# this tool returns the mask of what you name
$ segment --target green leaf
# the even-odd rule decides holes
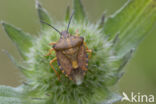
[[[23,104],[23,102],[20,102],[22,101],[18,98],[10,97],[11,98],[5,97],[0,97],[0,104]]]
[[[36,0],[36,5],[38,13],[38,14],[40,21],[43,21],[49,24],[52,24],[52,21],[49,15],[48,16],[48,12],[43,8],[42,7],[40,3],[39,4],[38,0]],[[40,22],[43,30],[44,29],[51,28],[49,26],[41,22]]]
[[[120,61],[121,61],[120,64],[120,65],[117,71],[119,71],[117,72],[121,71],[128,62],[132,56],[132,54],[134,51],[134,49],[132,49],[126,53]]]
[[[3,50],[2,50],[10,59],[19,69],[24,70],[25,70],[24,66],[23,66],[17,62],[17,61],[12,55],[7,52],[9,51]]]
[[[111,86],[117,83],[119,79],[123,76],[124,72],[123,74],[122,70],[129,61],[132,56],[132,54],[134,51],[134,49],[129,50],[124,56],[123,56],[113,63],[115,63],[116,70],[112,70],[114,71],[110,70],[112,71],[107,73],[108,76],[105,77],[105,82],[107,86]]]
[[[101,27],[102,29],[105,21],[106,16],[106,12],[103,13],[105,14],[103,14],[99,23],[99,28],[98,26],[99,30]]]
[[[104,29],[103,32],[108,35],[109,39],[113,39],[113,38],[118,31],[119,33],[119,40],[120,40],[116,46],[116,51],[118,55],[122,55],[126,53],[129,49],[136,48],[136,47],[145,36],[146,35],[149,33],[152,27],[156,22],[156,1],[154,0],[129,0],[124,6],[113,15],[109,18],[107,20],[103,28]]]
[[[85,14],[82,3],[81,4],[81,0],[74,0],[73,3],[74,7],[74,11],[75,15],[74,13],[74,19],[79,22],[83,22],[85,19]]]
[[[10,87],[6,86],[0,86],[0,104],[24,104],[24,103],[20,98],[21,93],[15,88]]]
[[[3,97],[1,96],[6,97],[13,97],[17,96],[17,98],[20,94],[21,93],[17,91],[16,88],[14,88],[7,86],[0,86],[0,97]]]
[[[118,94],[116,93],[111,92],[113,93],[109,93],[107,99],[106,97],[105,101],[104,101],[100,104],[114,104],[116,102],[120,101],[122,97]]]
[[[24,91],[24,86],[23,85],[16,88],[11,87],[7,86],[0,86],[0,104],[45,104],[43,103],[44,101],[45,100],[35,99],[34,99],[29,96],[25,96],[23,92],[24,92],[23,89]]]
[[[10,38],[15,44],[17,47],[19,51],[23,57],[24,58],[26,59],[26,54],[24,53],[29,52],[29,48],[33,45],[32,44],[33,37],[27,33],[23,32],[22,30],[11,25],[7,23],[3,22],[2,21],[2,26],[3,26],[5,31]]]
[[[70,16],[70,7],[68,5],[66,10],[65,21],[68,22],[69,22]]]
[[[2,50],[10,59],[16,66],[19,70],[20,68],[20,72],[21,70],[26,77],[27,75],[27,73],[32,71],[28,70],[27,70],[26,66],[25,66],[21,63],[18,62],[12,55],[7,52],[9,51],[3,50]]]

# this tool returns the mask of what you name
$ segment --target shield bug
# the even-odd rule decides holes
[[[49,51],[49,53],[45,56],[47,56],[51,55],[52,51],[55,51],[56,55],[56,57],[51,60],[50,63],[51,68],[54,70],[60,80],[60,76],[53,66],[52,63],[55,61],[57,61],[60,69],[65,75],[65,76],[69,77],[69,79],[74,81],[77,84],[81,84],[85,74],[88,69],[87,70],[88,64],[88,57],[87,53],[90,53],[91,56],[92,50],[89,50],[85,42],[83,37],[79,36],[78,32],[76,32],[76,35],[71,35],[68,30],[69,30],[70,23],[72,19],[72,17],[74,13],[72,13],[72,14],[69,21],[67,28],[67,30],[61,32],[57,29],[51,25],[43,21],[40,21],[43,23],[48,25],[58,32],[60,34],[60,38],[57,42],[53,42],[49,44],[53,46],[52,47]]]

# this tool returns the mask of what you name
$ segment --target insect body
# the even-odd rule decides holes
[[[59,32],[57,29],[50,25],[42,21],[41,22],[46,24],[50,26],[56,30],[56,31],[60,33],[60,38],[58,42],[53,42],[49,44],[53,46],[52,47],[50,50],[48,55],[50,55],[52,51],[55,51],[56,55],[56,57],[50,61],[51,68],[54,70],[60,80],[60,77],[58,73],[53,66],[52,63],[57,60],[60,70],[68,77],[72,80],[77,84],[81,84],[86,71],[89,69],[87,69],[88,65],[88,57],[87,53],[91,53],[92,51],[88,49],[88,48],[85,42],[84,43],[84,38],[79,36],[77,32],[76,35],[72,36],[74,35],[69,34],[68,30],[69,28],[70,22],[72,18],[72,15],[71,17],[68,26],[67,30],[62,32]]]

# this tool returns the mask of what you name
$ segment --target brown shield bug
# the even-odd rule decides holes
[[[92,50],[89,50],[85,42],[83,37],[79,36],[78,32],[77,31],[76,35],[71,35],[68,30],[69,30],[70,23],[72,19],[73,13],[70,18],[67,28],[67,30],[61,32],[51,25],[45,22],[41,21],[43,23],[48,25],[57,31],[60,35],[60,40],[59,38],[58,42],[53,42],[49,44],[53,46],[52,47],[49,51],[49,53],[45,56],[51,55],[52,51],[55,51],[56,55],[56,57],[50,61],[50,65],[53,70],[54,70],[60,80],[60,76],[53,66],[52,63],[57,60],[59,67],[62,72],[63,73],[71,80],[72,80],[77,84],[81,84],[85,74],[88,69],[87,70],[88,64],[88,57],[87,53],[91,53],[90,54],[91,57]]]

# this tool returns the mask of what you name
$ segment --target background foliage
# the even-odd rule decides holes
[[[126,68],[126,72],[124,76],[121,80],[119,84],[121,93],[123,91],[129,92],[134,91],[149,94],[155,94],[156,96],[156,89],[155,91],[156,83],[155,70],[156,66],[155,64],[156,54],[155,56],[156,50],[155,46],[156,37],[154,34],[156,31],[153,29],[149,36],[142,42],[134,57]],[[37,14],[34,8],[34,1],[30,0],[15,0],[11,1],[7,0],[0,0],[0,20],[4,20],[21,28],[25,31],[29,31],[30,33],[37,34],[39,30],[39,23],[37,19]],[[84,0],[84,4],[87,11],[89,15],[89,19],[90,19],[95,22],[98,18],[99,19],[104,10],[107,10],[107,15],[109,15],[115,11],[115,9],[119,8],[124,4],[125,0],[101,0],[97,1],[91,0],[92,1],[86,0]],[[1,52],[0,55],[0,67],[0,84],[3,84],[15,86],[22,82],[19,80],[21,76],[18,74],[17,69],[10,61],[8,57]],[[65,13],[64,8],[65,8],[67,4],[71,5],[71,1],[69,4],[69,0],[60,1],[54,0],[48,1],[50,0],[46,0],[41,2],[44,6],[54,18],[55,20],[59,21],[63,21],[63,17]],[[0,28],[0,47],[1,49],[5,49],[17,56],[20,60],[19,54],[17,54],[17,51],[5,34],[2,30],[2,28]],[[24,9],[19,9],[19,8],[23,8]],[[19,4],[21,5],[17,5],[17,3]],[[31,22],[26,22],[29,21]]]

